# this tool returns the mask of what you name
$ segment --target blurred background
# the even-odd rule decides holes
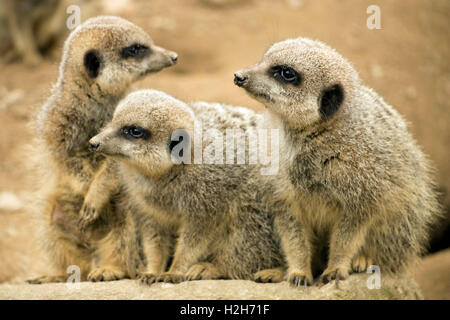
[[[233,71],[257,62],[272,43],[291,37],[308,37],[321,40],[335,48],[353,63],[365,83],[379,93],[409,121],[411,130],[435,165],[446,216],[433,230],[430,253],[416,271],[416,277],[424,292],[426,298],[450,298],[450,190],[450,165],[449,156],[450,128],[450,0],[369,0],[277,0],[116,0],[112,1],[64,0],[0,0],[0,282],[14,282],[45,273],[46,263],[38,245],[38,230],[26,208],[30,200],[31,180],[25,168],[28,160],[24,147],[32,138],[29,124],[50,93],[50,89],[57,78],[62,45],[69,32],[66,22],[70,15],[65,11],[70,4],[81,7],[81,22],[94,15],[120,15],[148,31],[157,45],[179,52],[178,65],[146,78],[136,84],[135,88],[153,88],[165,91],[183,100],[219,101],[261,110],[262,106],[233,84]],[[380,7],[381,29],[368,29],[366,21],[372,15],[366,11],[371,4]]]

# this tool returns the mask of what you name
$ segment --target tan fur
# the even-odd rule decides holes
[[[257,178],[259,167],[242,165],[192,164],[175,165],[171,159],[169,145],[172,132],[177,129],[187,130],[190,138],[194,137],[194,121],[201,121],[204,131],[211,128],[222,130],[229,128],[241,128],[245,130],[257,126],[261,119],[250,110],[217,104],[199,102],[188,105],[161,92],[148,90],[131,93],[119,105],[110,124],[99,134],[90,140],[92,144],[98,145],[99,151],[117,161],[121,178],[127,189],[131,202],[150,217],[147,221],[157,233],[157,243],[153,242],[151,257],[156,267],[148,268],[141,276],[142,281],[149,284],[160,281],[176,283],[185,280],[228,278],[235,279],[254,279],[254,273],[266,269],[283,267],[283,261],[276,236],[273,231],[272,219],[264,206],[257,199],[260,185]],[[126,132],[128,126],[137,126],[148,131],[148,136],[138,139],[130,137]],[[160,266],[168,265],[168,252],[172,252],[173,260],[168,272],[162,272]],[[212,140],[203,140],[202,149]],[[172,239],[161,240],[168,235],[172,235]]]
[[[321,277],[323,281],[346,278],[351,269],[362,272],[370,262],[379,266],[382,272],[401,272],[422,253],[428,238],[428,228],[440,213],[429,163],[407,129],[404,119],[376,93],[362,84],[354,68],[333,49],[320,42],[302,38],[275,43],[265,54],[261,62],[236,73],[236,83],[267,107],[274,120],[284,132],[284,148],[281,154],[283,163],[278,188],[278,200],[287,204],[290,209],[275,218],[289,266],[288,279],[292,284],[301,285],[312,281],[314,271],[311,266],[318,250],[329,247],[328,265]],[[300,75],[299,83],[285,81],[289,76],[283,78],[279,70],[286,70],[288,66]]]
[[[65,43],[59,78],[52,91],[52,95],[44,105],[36,123],[38,158],[42,165],[46,177],[43,183],[41,196],[46,207],[36,214],[44,216],[44,243],[56,270],[56,276],[46,276],[30,281],[35,284],[67,278],[66,270],[69,265],[78,265],[81,270],[81,278],[95,281],[119,279],[125,277],[133,277],[139,260],[139,249],[137,245],[139,233],[135,225],[135,216],[123,204],[123,192],[111,185],[112,197],[100,197],[88,200],[100,202],[99,213],[100,218],[82,232],[77,228],[77,221],[84,199],[92,180],[99,171],[108,169],[103,167],[104,157],[90,152],[88,142],[111,118],[117,103],[124,95],[132,83],[148,73],[155,72],[174,64],[175,53],[155,46],[147,33],[130,22],[117,17],[97,17],[88,20],[74,30]],[[136,44],[148,47],[145,54],[137,57],[123,56],[124,49]],[[105,182],[93,180],[101,184]],[[96,189],[95,184],[90,187]]]

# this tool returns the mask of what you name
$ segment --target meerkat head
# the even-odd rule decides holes
[[[246,68],[235,73],[234,83],[243,88],[251,95],[294,127],[301,128],[320,121],[327,121],[337,116],[340,110],[344,108],[351,98],[353,90],[357,87],[359,80],[358,76],[351,64],[332,48],[320,42],[304,38],[286,40],[275,44],[264,54],[262,61],[253,66]]]
[[[194,129],[195,118],[192,110],[184,103],[162,92],[154,90],[140,90],[130,94],[118,105],[111,122],[96,136],[90,140],[91,149],[128,164],[140,170],[150,177],[156,178],[167,172],[175,163],[173,159],[173,150],[182,140],[186,147],[190,149],[190,142]]]
[[[123,94],[134,81],[147,74],[159,71],[176,63],[178,57],[176,53],[162,48],[155,45],[149,35],[139,27],[122,18],[104,16],[89,19],[75,29],[66,41],[61,69],[62,78],[70,77],[80,85],[87,86],[102,96],[113,96]]]

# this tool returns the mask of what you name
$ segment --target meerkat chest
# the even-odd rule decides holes
[[[333,190],[333,183],[335,173],[331,172],[325,160],[329,158],[327,154],[333,154],[334,150],[316,150],[315,147],[305,149],[298,149],[294,152],[291,151],[291,156],[286,163],[286,167],[284,171],[290,186],[285,188],[289,193],[288,200],[291,204],[294,210],[296,217],[305,225],[318,232],[329,229],[338,219],[340,212],[339,200],[335,197],[335,190]]]
[[[340,215],[341,209],[338,203],[316,194],[310,194],[304,193],[298,196],[292,206],[297,219],[301,222],[302,225],[308,228],[317,235],[322,235],[327,233],[340,219]]]
[[[332,194],[340,175],[344,175],[347,167],[345,159],[346,147],[341,144],[336,142],[333,136],[327,136],[315,134],[319,135],[311,138],[311,134],[296,140],[292,145],[289,154],[290,155],[286,162],[289,180],[298,191],[304,193]]]
[[[160,223],[169,227],[176,227],[182,223],[182,218],[177,215],[175,210],[173,210],[166,202],[173,202],[164,192],[164,188],[153,181],[133,167],[123,164],[119,168],[122,179],[126,186],[127,194],[144,213],[151,216]]]
[[[292,156],[287,163],[287,174],[290,182],[296,190],[295,192],[303,194],[308,193],[313,193],[323,191],[326,189],[326,178],[324,174],[320,153],[319,154],[313,150],[297,150],[297,152],[292,152]]]

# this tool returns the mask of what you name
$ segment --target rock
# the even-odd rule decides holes
[[[119,15],[124,14],[124,11],[129,11],[129,8],[134,6],[133,5],[130,0],[117,0],[111,1],[107,0],[103,0],[101,3],[103,11],[111,15]]]
[[[405,94],[408,99],[413,100],[417,98],[417,91],[415,87],[411,85],[407,87],[405,91]]]
[[[415,274],[415,278],[422,290],[425,299],[439,299],[450,300],[450,249],[446,249],[431,255],[423,259]]]
[[[156,29],[164,31],[174,31],[176,28],[176,22],[174,18],[163,16],[153,16],[151,20],[151,25],[153,29]]]
[[[235,5],[245,3],[243,2],[247,2],[247,0],[201,0],[201,2],[202,2],[206,5],[218,7],[223,7]]]
[[[301,300],[310,299],[422,299],[418,285],[409,277],[403,277],[396,279],[381,278],[381,289],[367,289],[368,274],[359,274],[350,276],[347,280],[339,282],[338,287],[332,282],[319,288],[317,286],[306,288],[292,288],[286,282],[275,284],[261,284],[250,281],[240,280],[211,280],[184,282],[180,284],[156,284],[149,287],[132,280],[125,280],[100,283],[80,282],[79,288],[75,288],[76,284],[67,284],[63,283],[38,285],[18,284],[0,284],[0,299],[132,299],[249,299],[297,299]]]
[[[16,89],[9,92],[6,88],[2,87],[1,89],[0,87],[0,110],[5,110],[10,106],[21,101],[23,99],[24,95],[24,91],[20,89]]]
[[[288,5],[293,8],[295,9],[299,9],[303,7],[305,3],[305,1],[303,0],[287,0]]]
[[[0,210],[10,211],[14,211],[19,210],[23,208],[23,204],[21,200],[13,193],[12,192],[2,191],[4,192],[0,192]]]
[[[378,64],[371,64],[370,67],[370,72],[371,76],[375,79],[382,79],[384,76],[384,71],[382,67]]]

